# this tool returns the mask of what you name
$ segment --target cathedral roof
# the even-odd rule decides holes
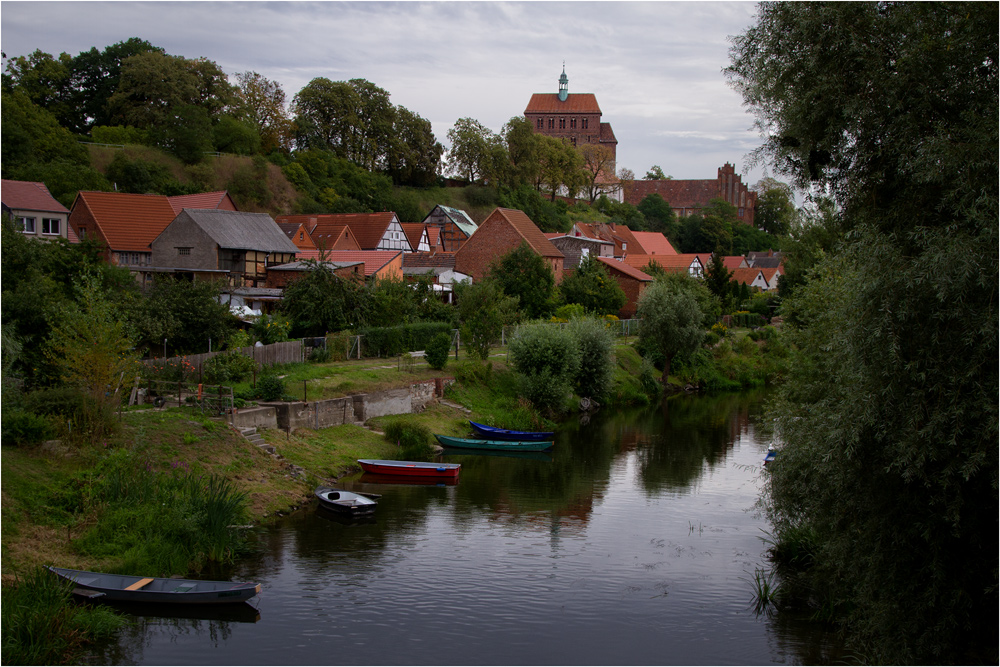
[[[601,110],[593,93],[570,93],[565,101],[560,101],[557,93],[534,93],[531,98],[525,110],[524,114],[539,113],[563,114],[568,113],[585,113],[602,114]]]

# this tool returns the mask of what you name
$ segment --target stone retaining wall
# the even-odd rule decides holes
[[[407,414],[424,410],[429,403],[442,396],[444,387],[452,383],[453,379],[439,379],[426,382],[414,383],[410,387],[310,402],[280,402],[261,404],[274,413],[274,423],[264,423],[265,417],[255,417],[262,421],[241,423],[245,413],[264,408],[238,410],[234,415],[234,425],[247,427],[254,426],[287,430],[298,428],[320,429],[350,423],[360,424],[374,417],[399,414]]]

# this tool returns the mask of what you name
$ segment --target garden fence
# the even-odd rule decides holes
[[[261,346],[250,346],[234,349],[237,353],[251,357],[262,367],[283,364],[303,362],[306,357],[305,347],[307,341],[311,343],[313,339],[306,339],[275,343]],[[189,366],[194,369],[199,369],[209,359],[217,355],[232,351],[217,351],[204,353],[179,356],[167,358],[147,359],[142,362],[150,366],[175,366],[180,365]]]

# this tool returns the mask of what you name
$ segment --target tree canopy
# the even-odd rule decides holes
[[[827,229],[848,232],[832,243],[783,308],[789,313],[798,356],[775,412],[785,446],[768,479],[768,509],[781,547],[807,534],[813,583],[852,631],[852,643],[874,662],[994,662],[997,648],[997,397],[998,151],[998,9],[996,3],[950,3],[780,3],[761,5],[756,24],[734,40],[727,75],[744,97],[766,139],[756,158],[770,161],[800,188],[811,187],[834,198],[837,222]]]

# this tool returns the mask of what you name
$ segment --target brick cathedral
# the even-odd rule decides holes
[[[601,122],[602,112],[593,93],[568,93],[568,78],[564,68],[559,78],[558,93],[537,93],[533,94],[524,112],[525,118],[529,121],[536,132],[569,141],[574,147],[586,144],[598,144],[611,150],[612,159],[616,160],[617,140],[609,122]],[[612,167],[611,174],[616,170]]]

